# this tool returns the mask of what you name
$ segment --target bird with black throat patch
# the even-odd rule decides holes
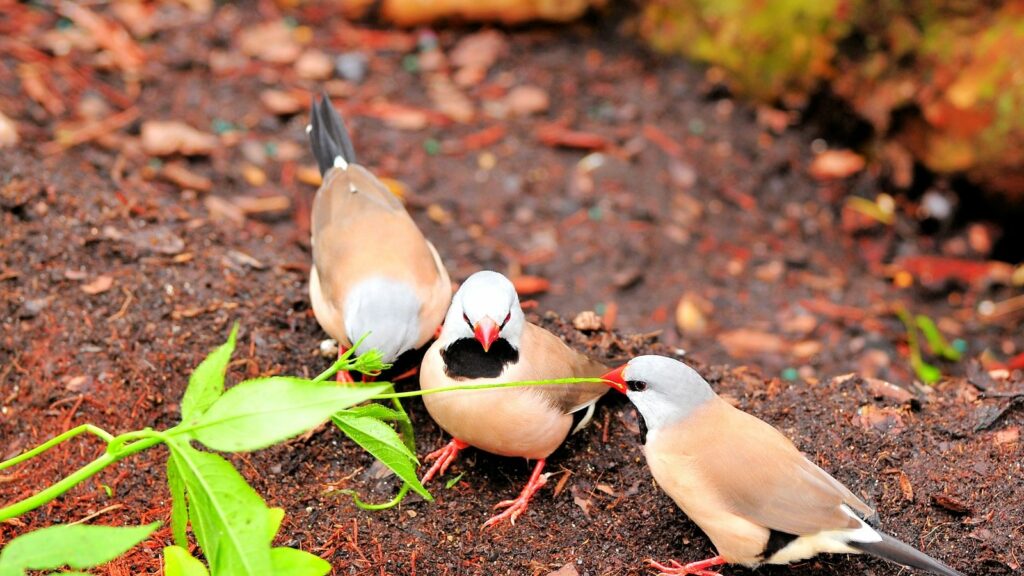
[[[525,320],[517,293],[511,281],[497,272],[481,271],[470,276],[456,292],[438,339],[427,351],[420,369],[420,387],[426,390],[462,385],[600,376],[608,367],[572,349],[556,335]],[[423,401],[434,420],[453,438],[448,445],[428,455],[424,461],[434,463],[422,479],[424,483],[445,472],[460,450],[472,446],[493,454],[537,461],[526,485],[517,498],[498,503],[495,507],[506,509],[485,522],[484,527],[492,527],[507,519],[512,523],[527,509],[530,499],[548,480],[543,471],[546,460],[570,434],[584,427],[591,420],[597,400],[609,389],[603,383],[579,383],[570,385],[457,391],[423,396]]]
[[[323,329],[339,343],[339,353],[343,353],[364,335],[355,355],[371,349],[379,350],[385,363],[392,363],[404,353],[422,347],[436,335],[451,299],[452,288],[449,276],[436,249],[424,236],[397,197],[367,169],[358,164],[349,135],[340,117],[327,97],[313,102],[311,123],[307,128],[312,150],[324,180],[315,196],[311,212],[311,238],[313,259],[309,291],[315,317]],[[352,381],[347,372],[339,372],[338,381]]]
[[[697,372],[682,362],[662,356],[640,356],[602,376],[611,386],[627,395],[643,417],[643,451],[655,481],[708,536],[719,554],[712,558],[687,564],[650,562],[652,568],[667,576],[719,576],[710,568],[731,562],[752,568],[762,564],[786,564],[826,553],[864,553],[941,576],[964,576],[960,572],[900,541],[869,526],[864,520],[875,512],[835,478],[803,456],[793,443],[774,427],[724,401]]]

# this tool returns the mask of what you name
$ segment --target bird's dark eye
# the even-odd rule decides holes
[[[627,387],[630,391],[639,392],[644,391],[647,387],[647,383],[642,381],[630,380],[626,382]]]
[[[473,327],[473,325],[468,316],[465,312],[463,315],[463,318],[467,325],[469,325],[472,329]]]
[[[511,317],[511,312],[509,312],[506,316],[504,320],[501,324],[500,328],[504,328],[505,326],[509,321]]]

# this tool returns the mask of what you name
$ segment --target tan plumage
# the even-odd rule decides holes
[[[648,430],[643,452],[654,477],[662,489],[710,537],[719,555],[685,565],[673,561],[668,565],[651,562],[652,567],[669,576],[717,574],[708,569],[728,562],[754,567],[760,564],[785,564],[825,553],[866,553],[942,576],[964,576],[954,569],[908,545],[869,526],[863,519],[874,515],[871,508],[838,481],[803,456],[785,436],[770,425],[735,408],[719,397],[699,374],[681,362],[661,356],[641,356],[602,376],[610,385],[623,392],[638,409]]]
[[[361,166],[353,164],[346,170],[335,168],[328,172],[325,182],[317,192],[312,209],[312,237],[314,265],[311,271],[310,290],[315,314],[322,327],[344,346],[351,346],[352,336],[346,333],[344,322],[344,303],[352,287],[369,278],[384,277],[407,284],[413,288],[422,303],[416,347],[422,346],[432,337],[443,319],[452,295],[450,278],[435,248],[424,236],[396,197],[378,180]]]
[[[799,536],[834,530],[857,529],[861,523],[842,510],[843,503],[866,517],[873,513],[872,509],[823,470],[805,458],[787,438],[770,425],[737,409],[716,396],[694,411],[684,420],[649,433],[644,451],[653,476],[659,485],[710,538],[721,556],[730,563],[756,565],[762,562],[771,529]]]
[[[503,275],[490,271],[480,271],[468,278],[454,296],[438,340],[427,351],[420,369],[420,386],[425,390],[467,385],[581,377],[596,377],[605,370],[604,366],[573,350],[555,335],[525,320],[514,286]],[[437,460],[423,478],[424,483],[444,472],[461,449],[473,446],[498,455],[523,457],[537,461],[530,478],[518,498],[497,504],[508,509],[485,522],[484,527],[494,526],[507,519],[513,523],[527,508],[530,498],[546,483],[547,475],[542,474],[547,457],[559,447],[573,430],[574,414],[583,416],[575,429],[580,429],[589,421],[597,401],[608,389],[602,383],[582,384],[560,386],[456,391],[424,396],[424,402],[433,419],[454,438],[447,446],[428,455],[424,461]]]
[[[314,152],[324,174],[324,182],[316,193],[311,212],[313,263],[310,275],[310,295],[315,316],[325,331],[346,347],[369,331],[368,347],[380,348],[389,363],[404,351],[422,346],[433,336],[443,319],[451,298],[450,279],[435,248],[423,235],[396,196],[365,168],[355,163],[348,135],[326,98],[319,106],[315,104],[310,134]]]
[[[424,402],[433,419],[449,434],[473,446],[498,455],[541,459],[551,454],[568,437],[573,421],[572,413],[590,406],[608,390],[603,384],[573,384],[573,385],[462,391],[424,396]],[[598,377],[607,367],[569,348],[561,339],[544,329],[530,323],[525,323],[520,346],[519,361],[509,366],[496,378],[456,379],[446,374],[441,352],[443,340],[436,341],[427,352],[421,367],[420,385],[425,390],[469,383],[478,384],[577,377]]]

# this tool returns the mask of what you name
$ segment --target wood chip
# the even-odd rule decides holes
[[[111,276],[103,275],[86,284],[81,286],[81,290],[87,294],[94,295],[100,294],[109,290],[113,286],[114,280]]]

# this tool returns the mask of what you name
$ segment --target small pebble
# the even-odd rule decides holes
[[[360,52],[346,52],[336,57],[334,65],[337,72],[342,78],[351,82],[360,83],[365,79],[368,68],[368,59],[364,53]]]

